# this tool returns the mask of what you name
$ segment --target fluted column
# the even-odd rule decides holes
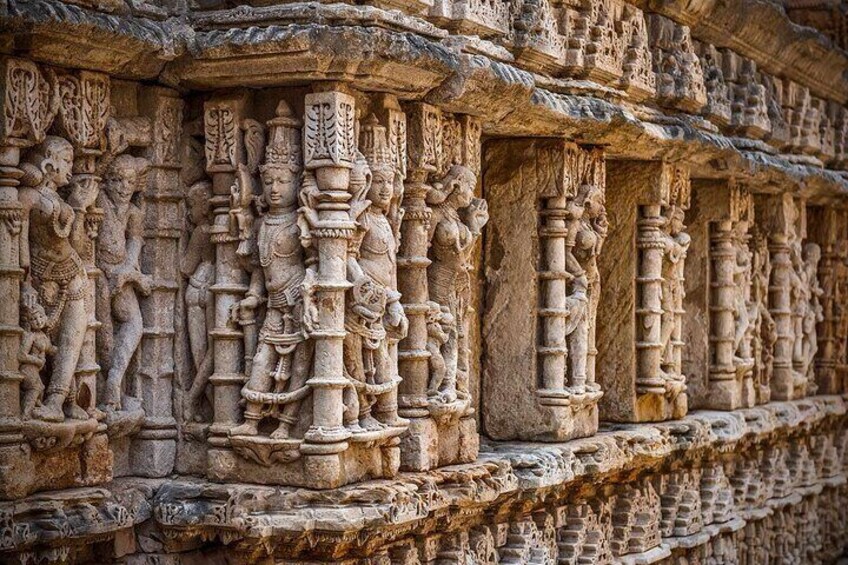
[[[403,379],[399,386],[399,414],[407,418],[426,418],[429,414],[427,407],[427,391],[429,375],[427,344],[427,311],[428,291],[427,268],[430,264],[427,254],[429,244],[428,231],[431,211],[424,201],[429,189],[428,175],[436,171],[435,143],[421,143],[426,136],[433,135],[432,129],[439,119],[438,109],[427,105],[417,104],[411,107],[409,118],[409,180],[406,184],[402,204],[404,215],[401,227],[401,241],[398,260],[398,286],[409,325],[407,337],[400,342],[398,355],[399,373]]]
[[[315,358],[312,377],[306,382],[312,389],[313,419],[300,450],[307,458],[305,464],[308,475],[315,476],[319,473],[329,482],[336,482],[342,471],[338,454],[347,449],[350,432],[343,426],[343,389],[349,384],[344,375],[343,353],[345,302],[345,292],[350,286],[347,280],[347,248],[355,226],[349,216],[349,187],[351,171],[356,158],[355,124],[355,98],[339,90],[307,94],[305,98],[304,143],[304,167],[314,175],[320,197],[316,206],[317,222],[311,226],[311,233],[316,241],[318,256],[316,281],[314,286],[318,325],[309,332],[315,343]]]
[[[728,220],[713,222],[710,228],[710,260],[711,266],[710,289],[710,347],[709,382],[710,398],[729,399],[736,399],[736,373],[734,364],[735,324],[734,318],[735,302],[735,294],[734,273],[736,261],[736,252],[733,242],[732,222]],[[711,407],[717,407],[715,402],[710,402]],[[730,404],[727,409],[736,408]]]
[[[638,231],[636,245],[638,254],[636,324],[637,328],[636,352],[637,357],[636,394],[665,394],[665,382],[661,375],[661,369],[663,348],[661,332],[663,308],[662,303],[662,286],[663,280],[662,265],[664,249],[661,230],[665,222],[662,212],[662,206],[658,204],[640,206],[637,224]]]
[[[243,141],[238,127],[244,117],[248,96],[240,91],[211,99],[204,104],[204,125],[206,141],[206,169],[212,180],[213,195],[211,200],[214,218],[209,237],[215,246],[215,283],[211,288],[215,303],[214,327],[210,334],[213,350],[213,374],[209,377],[214,390],[213,422],[210,427],[209,442],[211,447],[224,447],[228,445],[227,431],[239,422],[241,391],[245,378],[241,365],[244,355],[243,332],[231,317],[231,308],[242,299],[247,289],[246,275],[237,257],[238,238],[231,228],[230,211],[230,189],[234,182],[236,168],[243,159]]]
[[[790,256],[790,247],[785,233],[770,233],[768,247],[771,259],[772,271],[769,286],[769,310],[775,323],[776,340],[773,348],[774,356],[771,388],[773,400],[786,400],[792,398],[793,386],[793,356],[795,336],[791,303],[791,281],[793,267]]]
[[[539,273],[541,291],[542,307],[539,311],[542,328],[542,346],[537,349],[543,390],[558,391],[565,390],[568,352],[566,340],[566,325],[568,313],[566,306],[568,273],[566,269],[566,241],[568,234],[566,222],[566,195],[553,198],[547,198],[541,215],[545,224],[540,231],[543,268]]]

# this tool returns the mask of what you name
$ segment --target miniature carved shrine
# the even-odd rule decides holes
[[[203,0],[10,0],[0,5],[0,297],[0,563],[148,565],[339,563],[345,565],[835,563],[848,555],[848,46],[848,7],[838,2],[636,2],[632,0],[369,0],[333,3]]]

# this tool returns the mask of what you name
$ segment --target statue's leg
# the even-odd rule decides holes
[[[207,310],[205,300],[206,291],[189,285],[186,291],[186,295],[185,299],[186,303],[188,332],[189,344],[196,372],[200,370],[200,366],[204,359],[208,345],[207,322]]]
[[[87,316],[84,298],[80,298],[67,301],[61,315],[56,342],[56,353],[53,359],[53,369],[49,385],[46,390],[46,397],[43,405],[33,410],[33,417],[47,421],[60,422],[64,420],[63,406],[71,389],[71,385],[84,341],[87,324]]]
[[[299,343],[292,354],[291,371],[287,391],[292,392],[303,387],[308,379],[313,355],[314,343],[310,340]],[[302,400],[296,400],[285,405],[281,411],[279,427],[271,436],[277,438],[288,438],[292,428],[297,422],[300,411]]]
[[[372,410],[375,418],[379,422],[386,425],[397,425],[397,388],[395,387],[387,392],[378,396],[374,401]],[[383,340],[377,350],[373,351],[373,356],[375,367],[375,383],[379,384],[383,384],[392,382],[394,374],[396,374],[396,367],[393,373],[393,366],[390,356],[390,348],[388,340]]]
[[[261,340],[254,359],[250,377],[244,388],[255,392],[270,392],[273,387],[273,381],[272,372],[275,368],[278,356],[274,347]],[[244,416],[244,423],[230,430],[230,435],[257,435],[258,427],[262,417],[262,403],[247,401]]]
[[[344,369],[347,377],[364,383],[364,364],[362,356],[362,342],[361,337],[352,332],[348,332],[344,339],[343,354]],[[344,402],[345,410],[343,419],[345,426],[355,432],[361,431],[360,418],[362,411],[362,397],[356,388],[349,386],[344,390]]]
[[[22,415],[23,419],[27,420],[31,417],[32,413],[42,396],[44,389],[39,373],[38,367],[34,365],[23,365],[20,369],[23,379],[21,386],[23,391],[22,400]]]
[[[141,341],[143,333],[143,322],[138,300],[133,289],[126,285],[114,296],[112,304],[112,318],[118,322],[112,352],[111,365],[108,375],[103,403],[107,408],[120,409],[122,404],[123,385],[128,367]]]

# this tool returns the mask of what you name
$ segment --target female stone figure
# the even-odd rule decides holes
[[[289,438],[293,427],[298,421],[300,402],[310,392],[305,383],[309,376],[314,344],[306,338],[303,326],[303,283],[306,272],[304,252],[301,242],[298,205],[301,186],[302,163],[298,128],[300,124],[284,101],[277,107],[277,117],[268,122],[271,129],[265,163],[260,168],[262,187],[262,205],[268,209],[254,225],[256,246],[240,246],[240,251],[250,253],[251,280],[246,296],[233,310],[232,315],[243,325],[254,323],[259,304],[266,303],[266,311],[248,381],[241,391],[246,403],[244,423],[230,430],[230,436],[256,435],[262,419],[269,417],[280,422],[270,438],[282,440]],[[241,191],[250,191],[250,187],[240,186]],[[243,173],[240,183],[247,182]]]
[[[60,423],[67,416],[76,419],[88,419],[87,413],[76,404],[73,392],[75,388],[74,373],[83,344],[87,322],[85,307],[86,272],[77,249],[86,240],[85,225],[86,210],[96,201],[97,189],[93,183],[74,183],[67,204],[56,191],[68,185],[71,179],[73,148],[69,142],[57,136],[47,136],[42,143],[32,149],[22,167],[24,175],[19,195],[23,213],[21,264],[25,272],[22,293],[23,316],[28,320],[33,331],[43,331],[49,335],[56,352],[52,359],[52,371],[43,404],[32,411],[34,418]]]
[[[443,387],[445,404],[459,399],[465,401],[470,398],[467,381],[468,375],[467,313],[470,306],[471,288],[469,271],[471,270],[470,257],[475,244],[488,220],[488,209],[485,201],[474,197],[473,192],[476,185],[476,177],[470,169],[460,165],[453,165],[441,183],[436,183],[425,199],[432,209],[429,233],[430,244],[429,257],[432,262],[427,271],[430,299],[442,306],[447,306],[453,320],[453,326],[449,332],[449,339],[443,348],[443,352],[447,369]]]
[[[190,421],[198,415],[200,401],[205,392],[213,368],[211,350],[208,345],[208,332],[214,325],[213,297],[210,289],[215,280],[214,259],[214,247],[210,241],[211,210],[210,200],[212,191],[209,181],[198,181],[188,189],[187,202],[190,219],[193,226],[186,248],[182,254],[180,268],[181,273],[188,281],[185,293],[189,346],[195,372],[185,408],[186,421]]]
[[[399,226],[390,224],[391,207],[400,199],[396,193],[397,175],[388,150],[385,130],[372,115],[364,124],[362,133],[364,154],[352,173],[351,190],[354,194],[350,212],[357,225],[357,230],[349,247],[348,264],[348,279],[352,285],[346,301],[344,356],[345,371],[353,386],[347,390],[345,425],[353,431],[380,429],[384,426],[403,426],[407,422],[397,417],[397,404],[391,395],[398,383],[396,352],[389,346],[406,336],[407,322],[397,289],[397,255]],[[357,185],[364,181],[365,200],[356,197]]]
[[[747,243],[748,238],[749,221],[741,220],[735,223],[734,244],[736,256],[734,275],[734,283],[736,287],[734,295],[735,338],[735,362],[737,369],[748,373],[753,368],[754,362],[751,342],[753,333],[752,314],[753,305],[752,284],[753,255]]]
[[[662,342],[664,349],[662,369],[665,374],[667,386],[671,386],[670,393],[678,392],[685,387],[685,380],[680,373],[680,367],[675,353],[679,331],[680,315],[683,310],[684,293],[683,274],[685,260],[691,240],[690,236],[685,232],[684,211],[680,206],[672,205],[668,211],[666,232],[664,237],[665,249],[663,262],[662,305]]]
[[[106,176],[104,188],[97,201],[104,214],[98,238],[97,264],[104,274],[106,284],[100,306],[103,328],[101,332],[101,360],[108,360],[108,375],[102,403],[106,410],[119,410],[122,406],[122,392],[124,379],[131,360],[141,342],[143,330],[143,324],[138,295],[150,295],[151,276],[141,273],[140,257],[143,240],[144,200],[135,196],[143,191],[149,164],[148,160],[124,154],[119,156],[110,164]]]
[[[600,294],[600,276],[597,260],[608,232],[608,222],[605,209],[603,184],[587,183],[579,185],[572,212],[575,223],[575,230],[573,244],[569,246],[573,252],[566,257],[568,271],[575,276],[573,283],[578,292],[585,292],[588,298],[587,307],[580,323],[582,327],[572,341],[583,341],[585,345],[575,347],[576,343],[570,343],[569,350],[573,360],[572,364],[573,370],[572,384],[577,385],[590,384],[595,382],[594,360],[597,353],[595,346],[595,325]],[[574,356],[579,354],[585,359],[578,363]]]

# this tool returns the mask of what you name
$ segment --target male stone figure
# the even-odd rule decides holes
[[[262,199],[267,211],[254,226],[256,245],[239,247],[250,253],[251,280],[246,296],[234,309],[232,314],[241,324],[252,323],[256,318],[256,310],[262,302],[267,302],[267,308],[249,378],[241,393],[246,402],[245,422],[230,431],[230,435],[257,435],[260,421],[267,416],[280,422],[271,435],[271,439],[288,439],[298,419],[301,400],[310,390],[304,385],[309,376],[314,346],[306,337],[303,326],[303,283],[306,272],[304,252],[301,242],[298,206],[301,183],[302,163],[298,132],[299,121],[294,118],[287,104],[281,102],[277,108],[277,117],[268,124],[271,128],[265,163],[260,168],[263,191]]]
[[[108,362],[109,367],[102,403],[107,410],[119,410],[122,406],[123,383],[130,363],[142,339],[143,324],[138,295],[150,295],[151,277],[141,273],[140,257],[143,240],[144,200],[136,196],[143,191],[147,171],[150,165],[148,160],[124,154],[117,157],[109,166],[104,185],[97,202],[104,215],[99,234],[97,264],[104,274],[106,285],[101,291],[100,308],[103,313],[100,317],[104,325],[101,334],[101,359]]]
[[[85,214],[97,197],[96,184],[82,182],[73,185],[67,203],[60,197],[57,190],[68,185],[71,179],[74,147],[67,141],[57,136],[47,136],[42,143],[31,150],[22,166],[24,173],[19,194],[23,215],[21,246],[21,264],[25,272],[22,293],[24,315],[34,331],[42,330],[49,335],[56,351],[52,359],[52,371],[43,404],[32,411],[34,418],[61,423],[66,416],[77,419],[87,419],[87,413],[77,405],[72,392],[75,388],[74,374],[82,347],[87,323],[85,307],[86,272],[78,251],[85,238]]]
[[[212,294],[210,288],[215,280],[214,263],[214,248],[210,239],[211,183],[207,181],[200,181],[193,184],[188,190],[187,201],[190,217],[193,227],[185,250],[182,255],[180,267],[181,273],[188,281],[185,293],[189,345],[195,373],[185,408],[186,420],[190,421],[198,415],[200,401],[205,392],[207,383],[212,372],[212,357],[208,342],[208,332],[213,326],[214,311]]]

